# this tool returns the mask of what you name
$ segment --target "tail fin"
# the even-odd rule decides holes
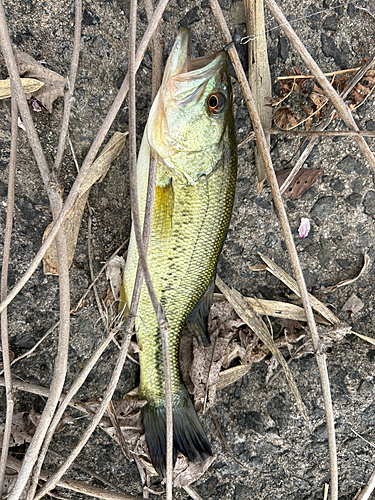
[[[212,455],[211,447],[186,389],[182,384],[179,400],[173,402],[173,467],[175,464],[178,451],[182,452],[190,461],[195,462],[203,461],[208,455]],[[165,477],[166,467],[166,411],[165,406],[155,406],[150,402],[142,408],[146,440],[152,463],[156,471],[163,477]]]

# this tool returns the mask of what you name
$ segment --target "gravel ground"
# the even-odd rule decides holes
[[[257,364],[244,378],[220,392],[213,410],[233,456],[243,464],[244,470],[227,453],[209,413],[202,417],[217,460],[195,486],[203,499],[322,499],[324,483],[330,481],[325,420],[317,366],[312,355],[290,362],[314,431],[308,432],[282,373],[265,389],[269,358]],[[373,175],[352,138],[323,138],[306,162],[306,166],[323,169],[323,176],[298,200],[285,202],[309,290],[331,307],[337,316],[357,332],[374,337],[373,297],[375,293],[374,238],[375,192]],[[81,163],[127,71],[127,56],[129,0],[85,1],[80,64],[69,134],[79,163]],[[328,364],[337,430],[340,500],[350,500],[367,481],[375,465],[373,449],[375,441],[374,365],[375,349],[351,334],[328,349]],[[291,268],[268,186],[257,196],[252,142],[239,149],[239,169],[235,207],[228,236],[218,267],[222,279],[245,295],[288,301],[289,291],[272,275],[250,270],[259,260],[257,252],[266,254],[291,274]],[[306,0],[281,0],[280,6],[324,72],[358,66],[364,57],[371,55],[375,18],[375,3],[371,0],[351,4]],[[22,2],[7,0],[5,6],[14,45],[64,76],[68,73],[72,49],[74,15],[71,2],[26,0]],[[40,246],[42,232],[52,219],[46,194],[24,132],[20,130],[16,188],[16,201],[9,284],[13,287]],[[130,219],[127,150],[114,163],[103,182],[93,187],[89,200],[93,210],[93,247],[95,272],[129,235]],[[29,350],[58,318],[58,278],[44,275],[41,266],[9,307],[10,347],[16,356]],[[170,3],[163,17],[164,58],[168,55],[179,26],[191,26],[195,57],[220,49],[221,39],[207,1],[179,0]],[[77,460],[130,493],[142,494],[136,466],[123,458],[117,445],[98,430]],[[91,295],[71,321],[71,344],[66,389],[104,336],[94,299]],[[53,334],[30,356],[14,366],[14,377],[48,388],[52,376],[57,334]],[[273,80],[295,66],[303,73],[307,70],[272,18],[267,13],[268,47]],[[10,144],[10,101],[0,101],[0,177],[1,227],[5,226],[8,163]],[[61,98],[55,102],[52,115],[45,110],[32,114],[50,165],[55,155],[63,104]],[[87,252],[87,215],[86,211],[71,272],[72,304],[76,303],[90,282]],[[84,400],[104,394],[118,350],[109,347],[77,396]],[[140,141],[150,105],[151,58],[148,52],[137,75],[137,134]],[[270,148],[276,169],[292,167],[298,154],[299,140],[274,136]],[[67,426],[54,437],[53,448],[66,456],[77,441],[88,420],[73,412],[74,425]],[[252,129],[238,83],[234,80],[235,110],[238,141],[242,141]],[[233,32],[246,33],[240,2],[221,0],[221,6]],[[137,384],[138,370],[128,359],[114,399],[119,399]],[[353,113],[360,128],[375,131],[372,98]],[[45,399],[18,391],[16,411],[42,411]],[[321,288],[358,275],[366,251],[372,261],[368,272],[355,282],[328,294]],[[60,179],[67,194],[77,172],[71,154],[66,148]],[[363,308],[355,314],[341,310],[352,293],[363,301]],[[122,132],[127,131],[128,116],[125,102],[112,128]],[[312,228],[308,237],[302,240],[297,231],[302,216],[310,218]],[[70,476],[101,486],[97,480],[74,468]],[[139,40],[146,26],[146,16],[142,2],[139,8]],[[104,278],[98,283],[101,297],[106,296],[107,284]],[[240,55],[247,70],[247,47],[240,46]],[[4,61],[0,58],[0,78],[7,77]],[[183,490],[175,491],[175,499],[189,498]],[[49,455],[45,467],[56,466],[55,458]],[[2,419],[6,399],[1,398]],[[278,84],[274,83],[274,96],[278,96]],[[368,139],[374,151],[375,139]],[[275,335],[281,326],[274,324]]]

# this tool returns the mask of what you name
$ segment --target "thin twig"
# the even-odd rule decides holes
[[[94,276],[95,276],[93,267],[92,248],[92,210],[89,202],[87,202],[88,212],[89,210],[88,225],[88,235],[87,239],[88,251],[88,258],[90,274],[91,279],[93,286],[92,286],[96,302],[102,321],[104,327],[107,331],[108,326],[104,311],[102,306],[97,288],[94,282]]]
[[[151,103],[154,100],[161,84],[162,78],[162,74],[163,42],[161,34],[162,26],[162,21],[161,21],[153,37],[152,42],[152,82]],[[148,24],[151,21],[153,13],[153,4],[152,0],[144,0],[145,7]]]
[[[48,398],[50,394],[50,389],[45,387],[40,386],[20,380],[14,379],[13,382],[13,388],[18,390],[41,396],[42,397]],[[72,407],[82,412],[87,415],[91,415],[88,410],[87,407],[78,401],[72,399],[69,404]],[[5,382],[4,378],[0,378],[0,387],[5,386]],[[59,401],[61,402],[65,399],[65,394],[61,394]]]
[[[58,174],[63,156],[65,145],[68,133],[70,114],[73,101],[74,90],[78,67],[80,49],[82,18],[82,0],[75,0],[75,21],[73,50],[69,76],[67,79],[67,85],[68,89],[64,97],[64,109],[58,147],[53,168],[57,176]]]
[[[373,131],[359,130],[358,132],[350,130],[310,130],[306,131],[302,130],[290,130],[292,131],[285,130],[271,129],[271,134],[275,135],[279,135],[305,137],[330,137],[341,136],[343,137],[358,136],[358,135],[366,137],[375,137],[375,132]],[[253,135],[250,140],[254,139]],[[239,146],[243,144],[241,143]]]
[[[290,228],[287,216],[267,145],[250,89],[235,47],[231,46],[228,50],[249,111],[253,126],[257,139],[257,143],[263,157],[268,179],[276,209],[298,285],[308,324],[311,334],[315,353],[320,375],[327,422],[327,427],[330,455],[332,490],[336,496],[332,495],[332,500],[337,500],[337,488],[338,484],[337,473],[337,459],[333,412],[328,374],[325,355],[322,348],[307,291],[306,285]],[[224,43],[228,44],[231,40],[231,35],[220,7],[217,0],[210,0],[212,10],[220,26]]]
[[[183,488],[190,496],[193,500],[202,500],[202,497],[189,485],[187,486],[183,486]]]
[[[67,249],[65,236],[63,228],[57,235],[56,242],[59,274],[60,306],[60,326],[58,346],[55,361],[54,372],[51,384],[51,394],[47,401],[38,426],[24,458],[22,466],[16,483],[9,495],[9,500],[18,500],[24,489],[31,473],[39,452],[46,431],[50,423],[64,385],[67,368],[70,326],[70,292]],[[0,1],[0,44],[11,80],[20,113],[26,129],[27,136],[35,158],[48,195],[54,220],[56,220],[62,206],[61,192],[56,181],[51,174],[35,128],[22,86],[11,44],[10,37],[2,1]]]
[[[70,212],[76,200],[80,193],[81,186],[94,159],[126,96],[129,88],[129,78],[127,74],[122,85],[89,150],[83,163],[80,171],[72,187],[64,205],[57,219],[54,223],[48,235],[34,258],[31,262],[27,270],[13,288],[8,294],[6,299],[0,303],[0,312],[9,304],[25,285],[37,268],[43,258],[46,251],[52,242],[65,219]],[[139,45],[136,56],[135,64],[138,69],[150,41],[155,31],[169,0],[159,0],[153,16]],[[0,35],[2,32],[2,25],[0,20]]]
[[[360,67],[352,68],[341,70],[325,73],[322,74],[327,77],[335,76],[352,72],[358,72],[362,67],[361,65]],[[288,76],[282,76],[276,78],[280,81],[287,80],[310,79],[314,79],[316,77],[313,75],[292,75]],[[370,64],[373,65],[374,63]]]
[[[11,98],[11,145],[8,178],[8,185],[7,208],[1,277],[1,300],[5,299],[7,294],[8,282],[8,271],[11,239],[13,223],[15,182],[16,164],[17,159],[18,119],[18,106],[11,86],[12,97]],[[10,442],[14,405],[14,397],[10,364],[7,308],[1,314],[1,346],[4,371],[6,394],[6,418],[3,436],[2,449],[0,463],[0,496],[3,491],[7,457]]]
[[[333,137],[337,136],[348,137],[359,135],[365,137],[375,138],[375,131],[359,130],[358,132],[350,130],[329,130],[331,131],[323,130],[284,130],[272,128],[270,130],[271,135],[280,135],[288,137]],[[238,148],[242,147],[249,142],[256,140],[255,133],[251,132],[246,138],[237,145]]]
[[[349,109],[343,100],[334,89],[299,38],[274,0],[264,0],[267,6],[292,44],[296,49],[308,67],[315,77],[322,89],[326,97],[328,97],[339,115],[349,129],[359,131],[358,127]],[[375,174],[375,158],[364,138],[360,137],[356,137],[357,144]],[[338,492],[332,489],[332,499],[336,498]]]

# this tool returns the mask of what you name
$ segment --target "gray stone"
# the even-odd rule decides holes
[[[362,197],[359,193],[353,193],[347,197],[345,201],[347,202],[354,207],[358,207],[361,203]]]
[[[331,215],[333,209],[336,201],[334,197],[330,196],[326,196],[321,198],[320,198],[314,205],[310,211],[310,215],[313,217],[323,218],[328,216]]]
[[[328,16],[323,22],[323,26],[322,24],[323,29],[325,29],[335,31],[338,29],[338,19],[336,15],[331,15],[333,16]]]
[[[364,210],[366,214],[372,217],[375,217],[375,191],[371,190],[368,190],[363,200]]]
[[[356,11],[355,7],[353,3],[349,3],[347,7],[347,12],[350,19],[354,19],[355,15],[356,15]]]
[[[341,192],[345,189],[345,187],[343,183],[342,183],[340,179],[333,179],[330,184],[331,188],[336,191]]]
[[[278,51],[281,58],[285,61],[288,57],[288,43],[286,39],[287,38],[281,37],[279,39],[278,47]]]
[[[351,187],[353,192],[356,193],[361,193],[363,189],[363,182],[361,177],[358,177],[351,182]]]
[[[368,171],[367,167],[362,163],[361,163],[352,156],[351,155],[347,155],[337,164],[337,168],[345,172],[346,173],[350,173],[354,171],[358,174],[361,175],[366,174]]]
[[[321,36],[321,42],[322,50],[325,56],[333,58],[336,64],[340,69],[344,69],[348,67],[348,63],[346,59],[341,52],[337,47],[334,42],[332,38],[322,33]]]

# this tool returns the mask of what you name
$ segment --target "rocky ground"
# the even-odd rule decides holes
[[[314,358],[311,354],[289,363],[307,408],[313,431],[307,430],[282,373],[265,389],[269,358],[259,363],[241,380],[219,392],[213,410],[233,456],[245,466],[241,468],[226,451],[209,412],[202,418],[217,459],[195,486],[202,499],[322,499],[324,484],[329,481],[328,447],[320,383]],[[359,333],[374,337],[373,297],[375,293],[374,238],[375,197],[374,176],[352,137],[323,138],[304,165],[323,169],[323,175],[300,199],[285,202],[309,291],[328,304],[338,317]],[[340,500],[351,500],[366,482],[374,468],[375,418],[375,349],[352,334],[328,348],[328,362],[337,432]],[[80,64],[69,134],[79,163],[81,163],[127,71],[127,55],[129,0],[85,1]],[[257,252],[266,254],[291,274],[291,268],[268,185],[256,196],[253,141],[239,149],[239,169],[236,199],[231,225],[219,266],[219,273],[224,281],[246,295],[269,299],[289,300],[289,290],[270,274],[250,270],[259,260]],[[307,48],[324,71],[357,67],[364,57],[372,56],[375,21],[375,5],[372,0],[346,3],[281,0],[280,5]],[[26,0],[22,2],[7,0],[5,6],[14,46],[47,63],[48,67],[64,76],[68,73],[72,49],[74,15],[71,2]],[[26,134],[20,130],[16,188],[16,202],[9,283],[12,287],[25,270],[41,244],[41,234],[52,219],[43,185],[28,145]],[[89,200],[93,211],[93,247],[95,272],[129,235],[130,219],[127,155],[126,149],[101,183],[93,187]],[[29,350],[58,318],[58,278],[44,275],[41,265],[9,309],[11,349],[16,356]],[[223,45],[207,1],[181,0],[171,2],[164,14],[163,35],[166,59],[180,25],[192,27],[194,56],[216,52]],[[118,446],[100,431],[96,432],[77,460],[130,493],[141,495],[140,479],[135,464],[125,461]],[[80,311],[71,318],[71,342],[66,388],[105,335],[93,297],[89,295]],[[270,15],[266,16],[268,47],[275,97],[280,90],[275,78],[296,67],[303,73],[307,70]],[[54,333],[32,355],[14,366],[13,377],[45,387],[50,386],[57,340]],[[8,165],[10,142],[10,101],[0,101],[0,176],[1,228],[5,225]],[[86,211],[71,272],[72,304],[76,303],[90,283],[87,250],[87,215]],[[52,115],[45,109],[33,116],[50,164],[56,151],[63,103],[61,98],[55,102]],[[109,347],[77,396],[82,400],[100,397],[105,391],[117,353],[117,347]],[[150,106],[151,57],[147,53],[137,75],[137,133],[140,140]],[[292,167],[298,157],[299,140],[273,136],[270,150],[277,170]],[[88,420],[78,413],[70,412],[74,422],[55,436],[52,448],[65,456],[73,448]],[[238,83],[234,80],[235,110],[238,142],[242,141],[252,129]],[[239,1],[220,0],[232,32],[247,34]],[[115,395],[117,400],[138,383],[137,366],[128,360]],[[360,128],[375,131],[372,97],[353,113]],[[18,412],[43,411],[44,398],[17,392]],[[60,179],[67,193],[77,173],[69,148],[66,149]],[[358,281],[326,294],[321,289],[357,275],[362,266],[365,251],[372,261],[369,269]],[[125,101],[111,130],[127,131],[128,115]],[[352,293],[362,301],[364,307],[356,313],[341,310]],[[302,240],[297,231],[302,216],[310,218],[312,228],[308,237]],[[98,486],[100,482],[75,468],[70,475]],[[138,15],[139,40],[147,24],[142,2]],[[240,55],[247,70],[247,46],[240,46]],[[98,287],[104,299],[107,286],[104,276]],[[0,59],[0,78],[7,76],[4,60]],[[46,466],[52,467],[59,462],[49,454]],[[175,490],[175,498],[188,499],[186,492]],[[367,140],[374,151],[375,139]],[[1,399],[3,419],[5,399]],[[274,325],[276,336],[281,326]],[[22,445],[15,452],[22,454]]]

